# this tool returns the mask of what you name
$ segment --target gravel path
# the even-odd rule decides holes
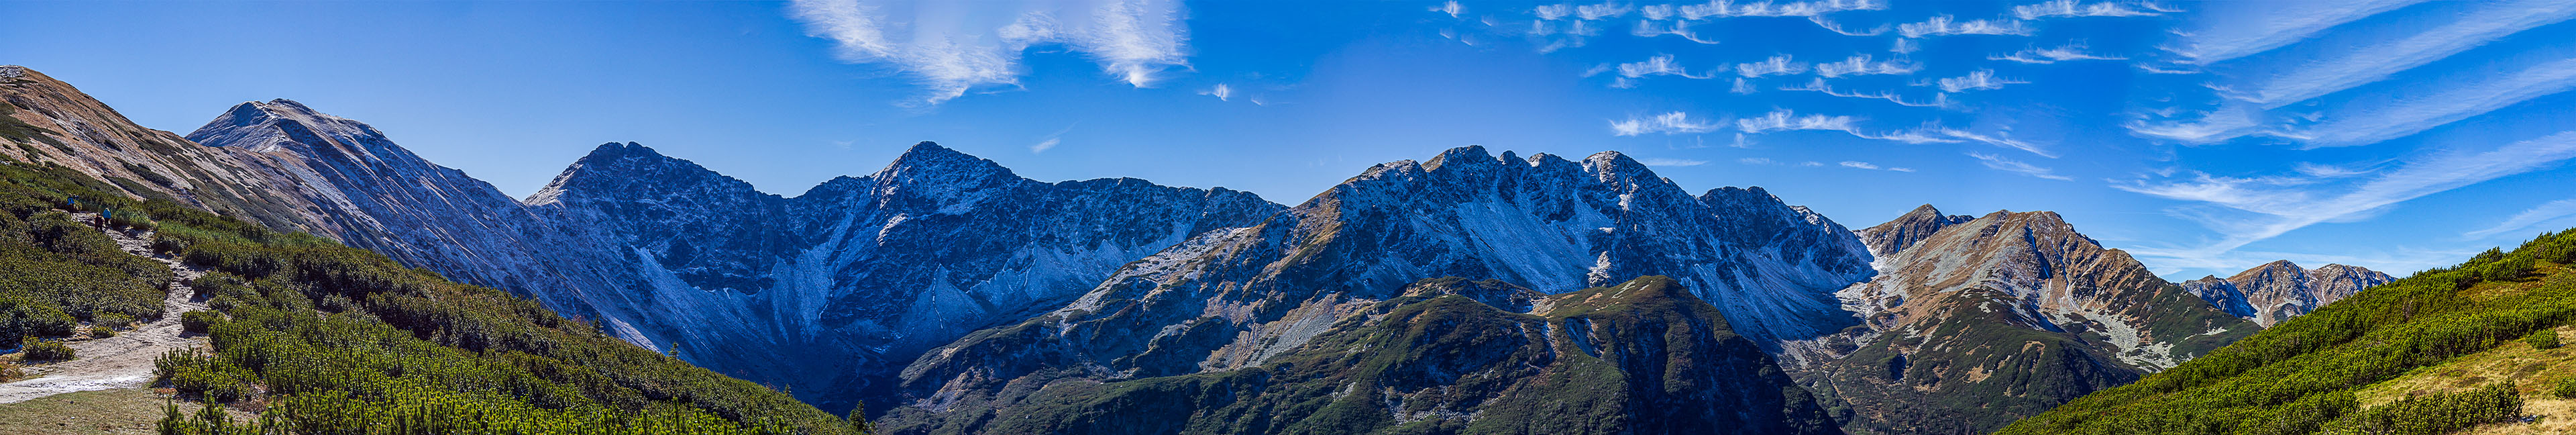
[[[0,385],[0,403],[14,403],[69,392],[143,386],[153,379],[154,360],[169,350],[194,347],[203,342],[204,338],[183,336],[179,319],[183,312],[206,309],[203,304],[190,300],[194,292],[186,283],[204,275],[202,271],[184,265],[174,258],[152,254],[149,249],[152,232],[108,230],[108,234],[127,252],[153,258],[169,265],[178,277],[169,286],[162,318],[110,338],[69,342],[78,357],[69,361],[31,365],[27,370],[34,378]],[[95,215],[85,213],[75,216],[84,221],[92,220]]]

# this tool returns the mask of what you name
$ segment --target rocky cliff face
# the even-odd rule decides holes
[[[1883,259],[1893,256],[1916,243],[1931,237],[1941,229],[1949,226],[1974,220],[1975,216],[1959,215],[1945,215],[1930,204],[1924,204],[1891,221],[1859,231],[1858,235],[1873,254]]]
[[[1816,342],[1793,369],[1804,384],[1840,403],[1839,415],[1854,432],[1885,433],[1985,432],[2095,390],[2123,384],[2257,331],[2258,327],[2194,301],[2188,293],[2156,277],[2124,252],[2104,248],[2051,212],[1998,212],[1961,222],[1926,207],[1863,234],[1912,243],[1890,243],[1901,250],[1880,261],[1880,276],[1839,293],[1866,326]],[[1926,236],[1919,229],[1938,227]]]
[[[1018,401],[1034,387],[1058,381],[1077,382],[1213,373],[1266,365],[1314,340],[1355,311],[1401,295],[1406,284],[1427,275],[1495,279],[1543,292],[1565,292],[1653,275],[1668,276],[1711,304],[1743,335],[1759,346],[1837,331],[1855,322],[1840,311],[1828,292],[1869,276],[1867,252],[1846,229],[1755,189],[1720,189],[1695,197],[1617,153],[1602,153],[1578,162],[1545,155],[1522,158],[1472,147],[1449,150],[1431,161],[1384,163],[1260,225],[1204,234],[1123,268],[1069,306],[1012,326],[982,331],[932,352],[903,372],[903,390],[930,427]]]
[[[2393,281],[2394,276],[2360,267],[2334,264],[2310,270],[2285,260],[2265,264],[2224,279],[2212,276],[2185,282],[2183,286],[2187,291],[2221,310],[2267,327],[2293,316],[2303,314],[2371,287]]]
[[[1220,372],[1107,381],[1079,380],[1050,383],[1010,406],[968,410],[972,403],[942,411],[919,408],[899,408],[883,428],[895,433],[1269,434],[1278,433],[1700,433],[1793,434],[1838,433],[1820,406],[1772,365],[1757,345],[1731,332],[1726,317],[1669,278],[1655,277],[1550,296],[1494,280],[1476,282],[1453,277],[1416,282],[1383,301],[1358,304],[1311,340],[1252,367]],[[936,412],[981,415],[977,418],[921,419]]]
[[[535,214],[601,249],[581,254],[630,278],[603,289],[580,289],[597,309],[627,320],[640,342],[677,344],[692,361],[716,367],[755,370],[754,376],[794,385],[814,398],[839,400],[874,387],[921,352],[987,326],[1021,319],[1071,301],[1123,265],[1198,234],[1255,224],[1283,208],[1245,192],[1160,186],[1131,178],[1047,183],[1022,178],[991,162],[924,142],[873,175],[834,179],[793,198],[759,192],[746,183],[635,144],[603,144],[526,201]]]

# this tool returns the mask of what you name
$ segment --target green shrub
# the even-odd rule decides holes
[[[20,337],[47,336],[64,336],[72,333],[76,325],[75,319],[58,307],[51,304],[19,298],[0,296],[0,339],[14,339]]]
[[[196,333],[206,333],[212,324],[222,319],[222,315],[216,311],[198,310],[182,313],[180,318],[183,332]]]
[[[256,394],[255,384],[259,376],[250,370],[218,357],[191,350],[171,350],[155,360],[154,372],[157,380],[184,394],[193,395],[208,402],[229,402],[252,397]]]
[[[90,337],[96,339],[111,338],[117,336],[117,330],[104,326],[93,325],[88,331]]]
[[[2535,270],[2537,265],[2534,259],[2528,256],[2514,255],[2481,267],[2480,277],[2486,281],[2505,282],[2514,281]]]
[[[2544,350],[2557,348],[2561,346],[2559,334],[2555,328],[2544,328],[2525,338],[2525,342],[2535,349],[2540,349]]]
[[[2553,387],[2551,391],[2551,396],[2563,399],[2576,399],[2576,378],[2562,380]]]
[[[29,337],[22,340],[20,348],[22,361],[62,361],[76,358],[75,351],[61,342],[41,340],[33,337]]]
[[[93,326],[99,326],[117,330],[123,330],[132,328],[134,324],[134,318],[123,314],[115,313],[101,313],[93,317],[92,322]]]
[[[2384,434],[2393,435],[2440,435],[2482,424],[2519,421],[2523,414],[2524,403],[2511,381],[2499,384],[2492,384],[2470,391],[2406,397],[2395,402],[2366,409],[2337,422],[2328,429],[2329,433]]]

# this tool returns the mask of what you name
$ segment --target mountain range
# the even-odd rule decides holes
[[[923,141],[875,173],[831,179],[793,197],[760,192],[747,183],[633,143],[602,144],[524,200],[414,155],[374,128],[286,100],[240,103],[185,137],[137,126],[69,85],[13,65],[0,68],[0,155],[61,166],[111,181],[137,197],[164,197],[275,228],[321,235],[466,282],[514,291],[638,346],[669,352],[712,370],[782,388],[829,410],[869,400],[890,433],[1666,432],[1708,427],[1743,433],[1952,433],[1989,431],[2075,398],[2175,366],[2286,319],[2390,280],[2387,275],[2340,264],[2308,271],[2280,261],[2229,278],[2167,283],[2123,251],[2104,247],[2051,211],[1949,216],[1928,205],[1859,232],[1755,187],[1689,191],[1615,151],[1574,159],[1460,147],[1426,160],[1382,163],[1291,207],[1243,191],[1162,186],[1127,178],[1042,183],[991,162]]]

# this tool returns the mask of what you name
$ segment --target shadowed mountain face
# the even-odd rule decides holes
[[[634,144],[604,144],[527,201],[529,209],[602,250],[586,254],[631,270],[633,278],[590,298],[595,306],[641,322],[634,333],[651,342],[678,342],[704,364],[772,367],[816,391],[856,391],[928,349],[985,326],[1017,320],[1068,302],[1123,265],[1197,234],[1253,224],[1282,208],[1246,192],[1158,186],[1133,178],[1047,183],[1024,179],[990,162],[923,142],[874,175],[834,179],[792,199],[759,192],[739,181]]]
[[[886,428],[895,433],[1259,434],[1266,433],[1698,433],[1799,434],[1839,433],[1819,405],[1773,366],[1757,345],[1731,332],[1726,318],[1673,280],[1659,276],[1549,296],[1493,280],[1436,279],[1413,283],[1386,300],[1354,304],[1307,343],[1242,369],[1175,376],[1102,381],[1077,380],[1052,383],[1007,406],[978,408],[986,403],[960,403],[943,410],[914,407],[899,409]],[[981,416],[940,419],[935,414]]]
[[[1793,370],[1804,385],[1844,405],[1839,416],[1851,431],[1873,433],[1982,433],[2096,390],[2126,383],[2257,331],[2259,327],[2210,307],[2156,276],[2122,251],[2102,247],[2051,212],[1998,212],[1971,219],[1946,218],[1927,205],[1892,222],[1863,231],[1863,240],[1882,241],[1900,250],[1880,260],[1880,276],[1840,292],[1848,307],[1867,320],[1864,328],[1798,346]]]
[[[1024,401],[1034,386],[1224,372],[1264,366],[1315,342],[1358,310],[1398,297],[1415,276],[1449,276],[1501,280],[1542,292],[1565,292],[1653,275],[1667,276],[1710,304],[1750,342],[1763,347],[1784,337],[1809,337],[1843,329],[1854,321],[1833,305],[1829,291],[1869,276],[1867,253],[1847,230],[1800,208],[1788,206],[1758,189],[1718,189],[1694,198],[1625,156],[1605,152],[1577,162],[1542,154],[1524,159],[1471,147],[1451,150],[1426,163],[1402,161],[1376,167],[1258,226],[1207,234],[1123,268],[1073,304],[1019,324],[980,332],[928,354],[903,372],[903,390],[912,400],[903,413],[919,427],[951,427]]]
[[[2268,327],[2290,317],[2303,314],[2371,287],[2393,281],[2394,276],[2360,267],[2333,264],[2310,270],[2285,260],[2265,264],[2224,279],[2210,276],[2182,283],[2187,291],[2224,311]]]

